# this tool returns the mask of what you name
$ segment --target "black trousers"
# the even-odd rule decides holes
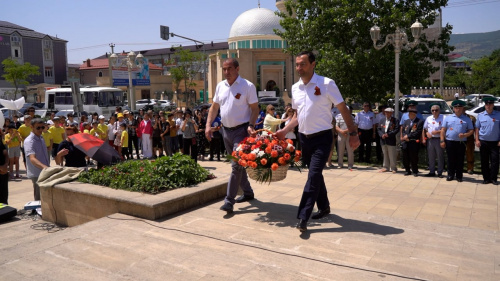
[[[138,139],[137,135],[131,136],[130,134],[128,140],[128,144],[129,152],[132,159],[133,157],[133,146],[135,147],[136,151],[137,158],[141,157],[139,156],[139,150]]]
[[[8,189],[9,173],[5,173],[7,174],[0,175],[0,203],[7,204],[8,204]],[[8,159],[7,160],[8,162]]]
[[[371,146],[373,139],[373,129],[363,130],[364,129],[359,129],[360,134],[359,137],[360,141],[359,152],[359,162],[371,162]]]
[[[418,156],[419,144],[414,141],[411,141],[406,143],[406,148],[402,149],[403,159],[403,164],[406,171],[407,172],[411,172],[415,174],[418,173]]]
[[[221,138],[212,138],[210,142],[210,159],[213,159],[215,154],[217,155],[217,159],[220,160],[221,148]]]
[[[192,142],[192,138],[183,138],[183,154],[188,155],[190,155],[192,159],[196,162],[197,162],[198,150],[197,144],[193,144]]]
[[[481,170],[484,180],[489,181],[497,181],[498,174],[499,168],[499,152],[498,141],[486,141],[480,140],[481,145],[480,146],[481,166]]]
[[[466,142],[454,141],[446,140],[446,150],[448,158],[448,177],[460,179],[464,178],[463,177],[463,172],[464,160],[466,148]]]
[[[311,215],[315,204],[317,204],[318,210],[324,210],[330,206],[327,194],[327,191],[322,172],[324,168],[330,152],[333,140],[333,135],[330,129],[329,132],[313,138],[308,138],[303,134],[299,134],[300,141],[302,145],[302,157],[303,161],[309,168],[308,175],[298,210],[297,218],[307,221]]]
[[[374,140],[376,144],[376,156],[378,161],[382,161],[383,160],[382,153],[382,148],[380,140],[380,136],[376,133],[375,135],[375,139]]]

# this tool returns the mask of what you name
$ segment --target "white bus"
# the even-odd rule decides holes
[[[124,93],[121,89],[109,87],[84,87],[79,89],[82,97],[83,107],[83,111],[84,111],[90,114],[96,112],[100,115],[108,117],[115,112],[115,108],[118,106],[124,106]],[[48,109],[62,110],[73,109],[73,105],[74,105],[71,88],[56,88],[45,91],[45,108]]]

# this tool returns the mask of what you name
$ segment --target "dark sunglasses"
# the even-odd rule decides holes
[[[441,110],[438,109],[433,109],[435,110],[431,110],[431,112],[437,112]]]
[[[37,126],[36,129],[38,130],[42,130],[46,127],[44,126]]]

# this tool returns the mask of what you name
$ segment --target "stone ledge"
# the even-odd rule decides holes
[[[197,206],[216,199],[225,196],[228,182],[228,176],[212,179],[195,186],[176,189],[154,195],[137,192],[133,192],[77,182],[65,183],[49,188],[41,188],[42,210],[44,220],[66,226],[75,226],[116,213],[121,213],[146,219],[155,220],[180,211]]]

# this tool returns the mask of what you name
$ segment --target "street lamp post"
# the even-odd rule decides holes
[[[411,26],[411,31],[414,38],[414,42],[409,42],[406,32],[397,27],[394,34],[387,34],[385,42],[381,45],[377,45],[377,41],[380,40],[380,28],[376,25],[370,29],[370,33],[374,48],[377,50],[383,49],[386,45],[390,44],[394,46],[395,56],[395,116],[399,117],[399,59],[402,48],[408,50],[417,46],[419,42],[419,38],[423,29],[423,25],[417,21]]]
[[[126,66],[128,71],[129,85],[128,105],[132,111],[136,110],[135,94],[135,90],[133,86],[132,71],[136,70],[138,64],[141,68],[145,60],[142,54],[137,55],[132,51],[127,54],[127,58],[121,61],[120,66]],[[111,65],[115,66],[118,61],[118,56],[114,52],[110,57],[110,61]]]

